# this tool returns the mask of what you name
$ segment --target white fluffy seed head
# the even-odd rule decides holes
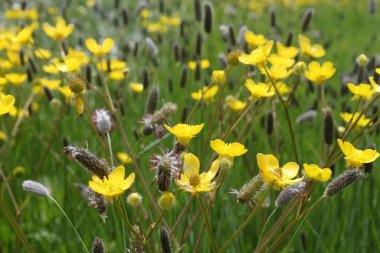
[[[112,120],[111,116],[107,110],[101,109],[99,109],[94,112],[92,119],[92,120],[98,132],[102,134],[105,134],[110,132],[112,128]]]
[[[30,180],[25,180],[22,184],[23,189],[28,192],[29,192],[38,196],[43,196],[41,197],[49,196],[50,194],[49,190],[42,184],[38,182]]]

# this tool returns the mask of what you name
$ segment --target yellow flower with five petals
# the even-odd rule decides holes
[[[106,38],[101,44],[98,44],[97,41],[92,38],[88,38],[85,42],[86,46],[90,52],[96,56],[96,57],[101,58],[109,52],[110,52],[114,45],[114,41],[110,38]]]
[[[332,171],[328,168],[320,168],[318,165],[314,164],[308,164],[304,163],[303,166],[305,174],[308,178],[313,179],[317,181],[325,182],[328,181],[332,174]]]
[[[204,125],[203,123],[199,125],[178,124],[172,127],[168,126],[169,125],[164,124],[164,127],[171,133],[177,137],[178,143],[187,146],[189,145],[191,139],[197,135],[202,129],[203,129]]]
[[[305,71],[305,77],[316,84],[319,85],[323,84],[326,80],[330,79],[334,74],[336,70],[333,66],[333,63],[329,61],[323,63],[323,65],[320,65],[320,63],[316,61],[312,61],[308,66],[308,70]]]
[[[347,162],[347,167],[350,167],[359,168],[365,163],[370,163],[377,159],[380,155],[376,150],[369,149],[363,150],[356,149],[349,141],[344,142],[340,139],[337,139],[338,143],[344,155]]]

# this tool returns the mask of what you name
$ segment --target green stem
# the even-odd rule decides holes
[[[212,229],[208,219],[208,216],[203,203],[200,196],[198,196],[198,198],[202,212],[204,216],[205,220],[208,230],[211,242],[212,242],[212,248],[214,253],[218,252],[217,249],[215,239],[213,235]]]
[[[155,223],[154,224],[152,228],[152,229],[149,230],[145,240],[146,243],[150,237],[152,233],[155,229],[162,219],[163,217],[164,211],[162,211],[159,217]]]
[[[112,145],[110,136],[109,132],[106,133],[107,137],[108,145],[109,148],[110,160],[112,168],[114,167],[113,155],[112,150]]]

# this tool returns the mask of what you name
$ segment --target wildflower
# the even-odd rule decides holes
[[[94,174],[91,181],[89,181],[89,187],[94,191],[105,196],[106,200],[111,200],[117,196],[121,194],[126,190],[130,188],[134,182],[135,178],[135,174],[131,173],[126,179],[125,177],[125,167],[120,165],[113,170],[109,175],[103,177],[103,180]]]
[[[277,42],[276,44],[277,54],[281,57],[291,58],[295,58],[298,54],[299,53],[299,49],[295,47],[289,46],[291,47],[284,46],[281,42]]]
[[[74,28],[74,26],[70,24],[71,25],[66,25],[66,23],[64,19],[59,17],[56,23],[56,26],[54,27],[47,23],[44,23],[43,25],[43,29],[46,34],[53,39],[57,41],[61,41],[67,37],[71,34]]]
[[[219,163],[214,161],[209,171],[199,174],[200,164],[199,159],[194,155],[190,153],[183,154],[183,173],[180,175],[180,179],[176,180],[176,184],[182,189],[191,193],[195,195],[200,192],[207,192],[213,190],[217,184],[215,182],[211,182],[217,173],[219,169]]]
[[[237,99],[231,95],[230,95],[226,97],[226,102],[229,107],[233,110],[236,111],[240,111],[244,109],[246,107],[247,103],[242,101],[238,99]]]
[[[136,192],[129,194],[127,198],[127,203],[132,206],[137,206],[141,204],[142,202],[142,198],[141,194],[140,194]]]
[[[205,59],[201,59],[203,60],[199,61],[200,67],[202,69],[206,69],[210,67],[210,63],[209,60]],[[197,62],[195,61],[189,61],[188,64],[189,69],[194,70],[196,69]]]
[[[90,52],[96,56],[96,57],[101,58],[105,55],[111,50],[114,45],[114,41],[110,38],[106,38],[103,42],[102,44],[98,44],[94,39],[90,38],[85,41],[86,46]]]
[[[274,96],[275,92],[274,91],[270,91],[270,86],[264,83],[259,82],[257,85],[252,79],[247,79],[245,83],[245,87],[250,91],[252,100],[253,99],[256,100],[262,97],[270,97]]]
[[[196,92],[191,93],[191,97],[195,100],[202,100],[206,102],[206,103],[210,103],[213,99],[217,92],[219,88],[217,85],[214,85],[210,87],[208,86],[206,86]]]
[[[324,56],[325,55],[325,51],[321,45],[317,44],[312,44],[310,43],[310,39],[305,36],[301,35],[300,34],[298,40],[299,44],[301,53],[304,57],[308,57],[319,58]]]
[[[195,125],[181,124],[177,124],[172,127],[167,126],[169,125],[164,124],[164,127],[170,132],[177,137],[179,144],[181,144],[185,146],[189,145],[191,139],[200,132],[203,128],[204,124],[202,123],[203,124]]]
[[[61,82],[61,80],[59,79],[54,79],[40,78],[39,81],[41,85],[49,89],[50,90],[56,90],[59,86],[60,88]]]
[[[129,88],[135,93],[140,93],[142,92],[144,88],[143,84],[135,82],[131,82],[130,84],[129,82]]]
[[[267,184],[271,184],[274,189],[278,190],[287,186],[301,181],[303,179],[301,178],[292,179],[298,175],[299,165],[294,162],[290,162],[286,163],[283,167],[280,167],[277,159],[274,155],[270,154],[266,155],[259,153],[257,155],[257,161],[263,181]]]
[[[224,70],[216,70],[212,72],[212,80],[213,82],[218,84],[223,83],[224,83],[226,78],[226,74],[225,74]]]
[[[323,182],[324,182],[328,181],[331,176],[332,172],[329,168],[320,168],[318,165],[314,164],[308,164],[304,163],[303,166],[305,174],[308,178]]]
[[[113,126],[113,122],[112,118],[110,114],[107,110],[101,109],[96,109],[92,117],[92,122],[95,126],[96,130],[101,134],[106,134],[110,132]]]
[[[239,51],[233,50],[235,51],[231,51],[227,56],[227,63],[232,66],[236,66],[240,64],[239,57],[242,53]]]
[[[5,95],[0,92],[0,115],[3,115],[8,113],[15,109],[14,105],[15,101],[15,97],[11,95]]]
[[[164,192],[160,197],[158,200],[158,204],[160,208],[165,210],[169,209],[174,206],[175,202],[176,204],[176,199],[173,193],[169,192]]]
[[[357,121],[355,127],[363,127],[371,125],[371,119],[367,118],[366,117],[363,113],[358,121],[358,117],[362,114],[358,112],[353,113],[353,114],[345,112],[340,114],[341,118],[347,123],[349,123],[351,120],[351,124],[352,124]]]
[[[296,61],[292,58],[281,56],[280,56],[277,54],[272,54],[268,57],[268,61],[273,65],[278,66],[282,66],[286,68],[289,68],[293,66],[295,62]]]
[[[250,48],[255,48],[262,45],[266,43],[267,40],[264,35],[260,34],[256,34],[251,31],[246,31],[248,32],[245,32],[244,36],[247,43]]]
[[[127,154],[122,152],[118,152],[117,154],[116,152],[116,157],[117,157],[121,164],[125,165],[126,164],[132,163],[132,158]]]
[[[61,72],[65,73],[70,72],[76,72],[80,69],[81,63],[78,59],[74,58],[70,58],[66,57],[63,62],[61,62],[56,65],[56,69]]]
[[[268,69],[269,68],[265,68],[259,67],[259,69],[263,74],[269,78],[274,82],[288,77],[292,72],[292,70],[287,70],[287,68],[285,66],[281,65],[273,65]]]
[[[372,87],[372,88],[376,93],[380,93],[380,85],[379,85],[374,81],[374,77],[372,75],[370,78],[369,76],[370,83]]]
[[[25,44],[32,41],[32,36],[34,29],[32,26],[26,26],[17,33],[17,34],[12,40],[17,43],[21,44]]]
[[[271,40],[260,46],[254,50],[249,54],[243,54],[238,57],[239,61],[244,64],[249,64],[256,65],[264,67],[266,64],[267,58],[273,46],[273,40]]]
[[[363,150],[356,149],[349,141],[344,142],[340,139],[337,139],[338,143],[344,155],[347,162],[347,167],[350,167],[359,168],[365,163],[370,163],[377,159],[380,155],[376,150],[369,149]]]
[[[222,140],[221,139],[218,139],[210,141],[210,145],[213,150],[219,155],[218,159],[220,160],[224,158],[228,159],[232,164],[234,156],[235,157],[240,156],[244,154],[248,151],[243,145],[237,142],[230,143],[226,143]]]
[[[370,100],[372,97],[375,92],[376,94],[376,90],[372,89],[371,85],[367,84],[361,83],[358,85],[356,85],[352,83],[348,83],[347,85],[348,89],[355,95],[352,98],[352,100],[357,100],[361,98],[362,98],[365,100]]]
[[[333,66],[333,63],[329,61],[323,63],[322,67],[319,62],[313,61],[308,66],[308,70],[305,71],[305,77],[311,81],[319,85],[323,84],[326,80],[331,78],[334,74],[336,70]]]
[[[52,55],[53,54],[49,51],[51,50],[41,48],[37,48],[34,52],[35,56],[40,59],[50,59]]]
[[[280,81],[281,82],[277,82],[275,85],[279,94],[282,95],[284,95],[290,92],[290,89],[284,82]],[[275,87],[274,89],[273,84],[270,89],[270,91],[276,92],[275,91]]]
[[[9,82],[15,85],[19,85],[26,81],[27,77],[27,75],[22,73],[8,73],[7,75],[6,73],[4,77],[9,81],[7,82]]]

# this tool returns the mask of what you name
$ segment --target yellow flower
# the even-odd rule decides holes
[[[35,20],[38,18],[38,14],[36,9],[34,8],[30,9],[23,9],[25,10],[17,9],[10,9],[6,11],[5,16],[8,19],[26,19]]]
[[[374,81],[374,77],[372,75],[370,78],[369,76],[370,83],[372,87],[372,88],[376,93],[380,93],[380,85],[379,85]],[[379,69],[378,67],[376,70]]]
[[[116,155],[118,159],[123,165],[127,164],[132,163],[132,158],[127,154],[122,152],[118,152],[117,154],[116,152]]]
[[[257,161],[263,181],[267,184],[271,184],[275,190],[279,190],[287,186],[301,181],[303,179],[301,178],[292,179],[298,175],[299,165],[294,162],[288,162],[282,167],[279,166],[279,162],[275,156],[271,154],[265,155],[261,153],[257,153]]]
[[[277,54],[272,54],[268,57],[268,61],[273,65],[282,66],[286,68],[289,68],[293,66],[295,62],[296,61],[292,58],[281,56],[280,56]]]
[[[324,56],[325,55],[325,51],[321,45],[317,44],[312,44],[310,43],[310,39],[305,36],[301,35],[300,34],[298,39],[301,53],[304,57],[308,57],[319,58]]]
[[[124,61],[113,59],[109,60],[103,60],[96,65],[98,69],[104,71],[104,72],[108,71],[123,70],[127,69],[127,63]]]
[[[0,132],[0,141],[5,141],[9,138],[8,137],[5,132],[1,131]]]
[[[176,199],[173,193],[169,192],[164,192],[160,197],[158,200],[158,204],[160,208],[165,210],[169,209],[175,205],[176,201]]]
[[[224,82],[226,78],[226,76],[224,70],[216,70],[212,72],[212,80],[214,83],[218,83],[219,84]]]
[[[66,56],[63,63],[58,63],[56,66],[57,70],[64,73],[71,72],[75,72],[79,70],[81,65],[81,63],[78,59],[74,58],[67,58]]]
[[[66,25],[66,23],[64,19],[59,17],[56,23],[56,26],[54,27],[47,23],[44,23],[43,25],[43,29],[46,34],[53,39],[57,41],[61,41],[67,37],[71,34],[74,28],[74,26],[70,24],[71,25]]]
[[[267,40],[264,35],[260,34],[255,34],[251,31],[247,31],[244,35],[245,39],[247,43],[250,48],[255,48],[262,45],[266,43]]]
[[[323,182],[324,182],[328,181],[331,176],[332,172],[329,168],[321,168],[317,165],[313,164],[308,164],[304,163],[303,165],[305,174],[308,178]]]
[[[114,41],[110,38],[106,38],[103,42],[102,44],[98,44],[95,39],[90,38],[85,41],[86,46],[91,53],[100,58],[107,54],[113,47],[114,45]]]
[[[276,44],[277,54],[281,57],[291,58],[295,58],[298,54],[299,52],[298,48],[290,46],[291,47],[288,47],[284,46],[281,42],[277,42]]]
[[[46,87],[51,90],[56,90],[59,86],[60,88],[61,80],[57,79],[50,79],[44,78],[40,78],[39,81],[42,86]]]
[[[130,84],[129,82],[129,87],[133,92],[137,93],[141,93],[143,91],[144,87],[142,83],[132,82]]]
[[[5,74],[5,78],[11,83],[15,85],[19,85],[23,83],[27,79],[27,75],[26,74],[12,73],[7,73],[9,74]]]
[[[292,70],[287,70],[287,68],[285,66],[281,65],[272,65],[269,69],[265,70],[263,67],[259,67],[259,69],[264,75],[268,77],[268,78],[270,77],[273,82],[286,78],[292,73]],[[267,75],[269,74],[269,77]]]
[[[347,123],[351,121],[351,124],[353,124],[358,118],[360,114],[359,112],[356,112],[353,114],[345,112],[340,114],[341,118]],[[356,127],[362,127],[369,126],[372,124],[370,119],[368,118],[363,114],[362,115],[358,121],[357,120]]]
[[[349,141],[344,142],[340,139],[337,139],[338,143],[347,161],[347,167],[353,167],[358,168],[362,166],[362,164],[366,163],[370,163],[377,159],[380,155],[376,150],[369,149],[363,150],[356,149]]]
[[[320,85],[328,79],[330,79],[334,74],[336,70],[333,66],[333,63],[329,61],[323,63],[322,67],[319,62],[313,61],[308,66],[308,70],[305,71],[305,77],[318,85]]]
[[[206,86],[196,92],[191,93],[191,97],[195,100],[202,100],[206,102],[207,103],[211,102],[216,94],[219,88],[217,85],[214,85],[210,87],[208,86]]]
[[[254,50],[249,54],[241,54],[238,58],[241,63],[246,64],[251,64],[260,66],[264,67],[266,64],[267,58],[273,46],[273,40],[271,40],[260,46]]]
[[[107,176],[102,179],[95,175],[92,176],[92,181],[89,181],[89,186],[91,190],[100,194],[104,195],[106,200],[111,200],[121,194],[126,190],[130,188],[134,182],[135,178],[135,174],[131,173],[126,179],[125,177],[125,170],[124,166],[118,166]]]
[[[209,60],[205,59],[204,59],[200,61],[199,62],[201,69],[206,69],[210,67],[210,63]],[[195,70],[196,69],[197,61],[190,61],[188,62],[188,66],[191,70]]]
[[[185,145],[185,146],[189,145],[191,139],[197,135],[202,129],[203,129],[204,125],[203,123],[199,125],[178,124],[172,127],[167,126],[169,125],[164,124],[164,127],[170,132],[177,137],[179,144]]]
[[[213,150],[219,155],[218,159],[226,158],[230,161],[233,162],[233,158],[245,154],[248,150],[241,144],[237,142],[230,143],[226,143],[222,140],[221,139],[218,139],[210,141],[210,145]]]
[[[290,92],[290,88],[286,85],[286,83],[280,81],[275,84],[278,91],[280,95],[284,95]],[[275,89],[272,84],[271,89],[271,91],[275,92]]]
[[[235,111],[239,111],[244,109],[246,106],[246,102],[244,102],[230,95],[226,97],[226,102],[231,109]]]
[[[259,82],[258,84],[254,83],[255,82],[251,79],[247,79],[245,83],[246,88],[250,91],[252,99],[258,99],[262,97],[272,97],[275,93],[274,91],[270,91],[270,86],[264,83]]]
[[[50,59],[52,55],[52,53],[47,49],[39,48],[34,51],[35,56],[40,59]]]
[[[14,105],[15,101],[15,100],[14,96],[10,95],[4,95],[0,93],[0,115],[2,115],[6,114],[15,109]]]
[[[32,36],[34,29],[32,26],[26,26],[17,33],[17,34],[13,39],[14,42],[22,44],[25,44],[29,42],[32,42]]]
[[[358,85],[356,85],[352,83],[348,83],[347,85],[348,89],[355,95],[352,98],[352,100],[357,100],[361,98],[362,98],[365,100],[370,100],[372,97],[375,92],[376,94],[376,91],[372,89],[371,85],[367,84],[361,83]]]
[[[199,173],[200,165],[199,159],[194,155],[190,153],[183,154],[183,172],[180,176],[180,179],[176,180],[176,184],[182,189],[191,193],[195,195],[200,192],[207,192],[213,190],[217,184],[215,182],[211,182],[217,173],[219,169],[219,161],[217,160],[212,163],[211,168],[207,172]]]

